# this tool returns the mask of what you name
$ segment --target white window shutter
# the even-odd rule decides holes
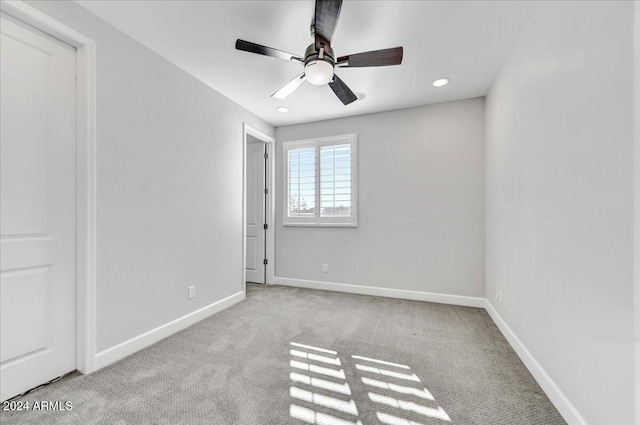
[[[357,135],[349,135],[294,142],[283,143],[285,169],[285,192],[284,225],[293,226],[357,227]]]
[[[287,150],[287,213],[288,217],[315,217],[316,202],[316,150],[314,145],[309,146],[300,146],[292,147]]]
[[[351,217],[352,168],[351,143],[344,144],[328,145],[320,146],[320,213],[321,217]]]

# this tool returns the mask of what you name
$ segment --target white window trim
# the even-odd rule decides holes
[[[358,227],[358,188],[357,181],[358,171],[357,134],[342,135],[285,142],[283,144],[283,185],[284,189],[283,204],[283,225],[287,227]],[[352,207],[352,213],[351,217],[319,217],[320,197],[320,154],[319,150],[321,146],[333,145],[337,140],[349,139],[351,145],[352,165],[351,169]],[[317,213],[315,217],[288,217],[288,152],[291,146],[301,146],[303,145],[313,145],[316,150],[316,180],[315,185]]]

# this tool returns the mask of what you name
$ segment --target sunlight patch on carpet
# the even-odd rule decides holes
[[[291,384],[289,390],[290,397],[296,401],[290,405],[290,417],[312,424],[323,425],[361,425],[358,408],[351,392],[359,387],[373,387],[370,391],[366,390],[361,393],[368,396],[369,406],[375,406],[375,415],[380,422],[389,425],[423,425],[419,422],[414,420],[416,416],[450,422],[451,418],[440,405],[427,405],[435,402],[435,398],[408,365],[359,355],[343,357],[351,362],[342,362],[337,351],[312,345],[291,342],[290,357],[290,367],[298,370],[290,372]],[[349,378],[360,377],[361,384],[355,386],[348,383]],[[353,373],[345,373],[345,369]]]

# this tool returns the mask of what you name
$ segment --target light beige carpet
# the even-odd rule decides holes
[[[1,411],[1,424],[305,424],[378,424],[401,425],[432,424],[544,424],[549,425],[565,423],[484,310],[474,308],[274,286],[270,287],[250,285],[246,300],[175,335],[88,376],[74,374],[22,397],[21,401],[72,401],[71,411]]]

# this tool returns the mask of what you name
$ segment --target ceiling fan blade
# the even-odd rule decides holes
[[[315,38],[316,50],[324,46],[326,51],[331,44],[331,40],[335,31],[341,8],[342,0],[316,0],[313,28]]]
[[[334,74],[334,81],[330,82],[329,85],[336,95],[342,102],[345,106],[357,100],[356,96],[351,90],[338,76]]]
[[[294,91],[303,83],[306,79],[305,73],[302,73],[295,78],[277,91],[271,95],[277,99],[283,99],[290,95]]]
[[[395,48],[385,49],[360,53],[339,57],[336,63],[336,66],[343,67],[367,67],[382,66],[397,65],[401,64],[403,57],[403,47],[397,47]]]
[[[265,46],[239,39],[237,39],[235,47],[239,50],[263,55],[286,60],[298,61],[302,62],[302,59],[290,53],[285,52],[280,50]]]

